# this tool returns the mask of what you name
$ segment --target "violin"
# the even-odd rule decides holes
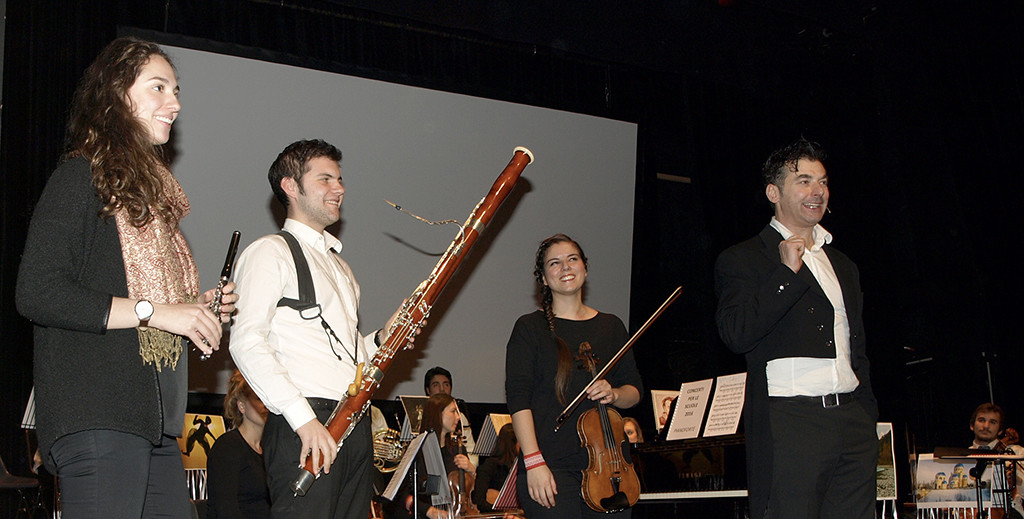
[[[475,477],[471,474],[467,474],[464,469],[459,468],[450,472],[448,476],[449,486],[452,492],[452,498],[453,502],[450,517],[460,517],[481,515],[479,509],[472,501],[471,496],[475,482]],[[465,447],[465,438],[460,428],[452,433],[451,437],[458,447],[458,454],[467,455]]]
[[[577,423],[577,430],[583,446],[587,448],[589,459],[589,465],[583,473],[582,492],[584,500],[590,508],[598,512],[609,513],[617,512],[633,506],[638,500],[640,492],[640,483],[631,461],[622,454],[626,443],[622,417],[616,410],[607,408],[605,404],[598,402],[596,407],[583,412]],[[597,377],[596,360],[592,352],[590,342],[583,342],[579,349],[579,357],[584,363],[591,376]]]
[[[1011,518],[1017,518],[1024,517],[1024,499],[1021,495],[1020,490],[1017,486],[1016,470],[1018,470],[1018,462],[1008,463],[1005,468],[1006,480],[1009,493],[1009,497],[1004,517]],[[1020,438],[1018,432],[1013,428],[1008,427],[998,437],[999,441],[992,448],[998,452],[1010,452],[1009,446],[1018,444]]]
[[[998,452],[1003,452],[1007,451],[1009,446],[1017,444],[1019,441],[1019,433],[1013,428],[1006,428],[998,437],[998,442],[994,445],[992,449]]]

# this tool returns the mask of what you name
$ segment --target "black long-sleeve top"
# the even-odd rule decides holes
[[[565,407],[558,401],[554,382],[558,361],[557,344],[548,329],[548,324],[544,313],[540,310],[519,317],[514,327],[506,350],[506,397],[509,410],[512,414],[525,409],[532,410],[538,444],[548,466],[555,470],[584,470],[589,462],[587,452],[581,445],[575,426],[581,414],[597,404],[585,398],[556,434],[554,430],[556,419]],[[619,318],[611,314],[599,312],[595,317],[581,322],[556,318],[555,331],[568,345],[574,356],[581,342],[588,341],[597,360],[597,370],[601,369],[628,340],[626,329]],[[605,378],[614,388],[632,384],[642,394],[643,389],[632,351],[628,351]],[[567,404],[593,379],[589,373],[574,366],[566,395]]]
[[[245,440],[238,429],[234,429],[220,436],[213,445],[207,463],[208,506],[207,519],[267,519],[270,515],[270,503],[266,472],[262,455],[254,451]]]

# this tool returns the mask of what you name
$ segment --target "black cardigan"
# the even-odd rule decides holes
[[[102,204],[91,181],[89,163],[81,157],[61,164],[50,178],[35,209],[30,225],[17,281],[16,300],[18,311],[34,323],[34,375],[38,436],[41,456],[53,472],[48,452],[59,437],[85,430],[102,429],[133,433],[159,445],[164,426],[160,387],[155,366],[144,364],[139,354],[138,335],[136,329],[106,330],[112,297],[129,297],[119,237],[114,218],[99,217]],[[182,354],[175,370],[187,384],[187,355]],[[179,411],[168,419],[184,424],[184,399],[180,399]]]

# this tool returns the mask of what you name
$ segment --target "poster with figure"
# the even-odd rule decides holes
[[[223,417],[219,415],[196,414],[186,413],[182,436],[177,439],[183,458],[185,469],[205,469],[207,464],[207,457],[212,446],[216,439],[224,433],[226,429]]]
[[[651,393],[655,423],[655,427],[658,432],[665,426],[668,420],[672,405],[674,401],[679,394],[679,390],[652,390]]]
[[[423,408],[429,397],[416,395],[402,395],[398,397],[402,404],[405,414],[400,435],[402,441],[411,441],[414,436],[420,432],[420,424],[422,420]]]

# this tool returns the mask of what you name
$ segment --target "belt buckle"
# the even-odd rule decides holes
[[[822,404],[824,408],[836,407],[840,405],[839,396],[838,394],[829,394],[822,396]]]

